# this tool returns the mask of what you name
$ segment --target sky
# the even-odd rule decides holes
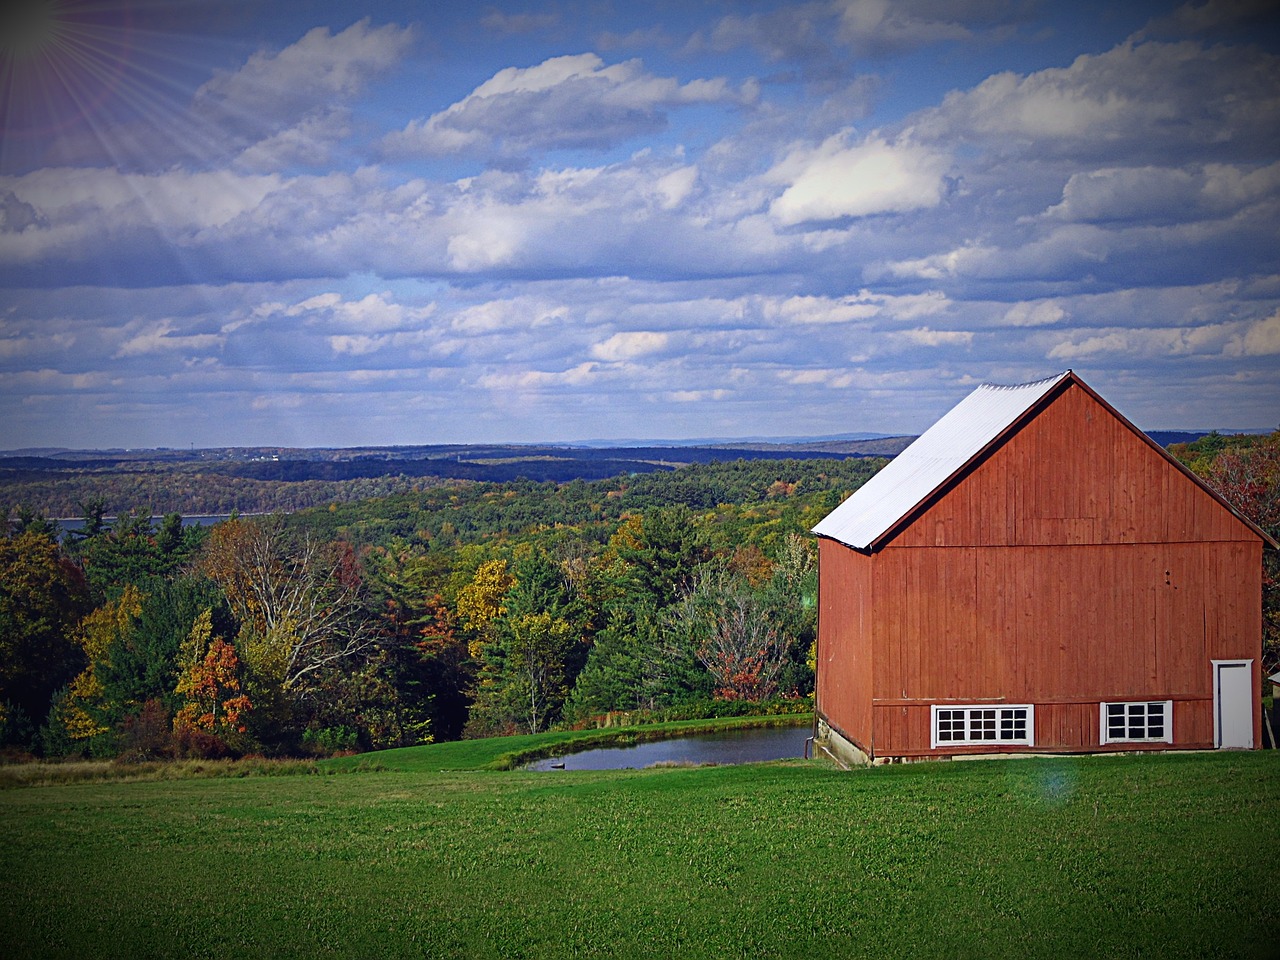
[[[1280,419],[1280,31],[1271,0],[1146,3],[955,0],[408,2],[366,0],[296,4],[234,0],[15,0],[0,17],[0,448],[298,446],[919,434],[981,382],[1021,383],[1072,369],[1141,428],[1275,429]]]

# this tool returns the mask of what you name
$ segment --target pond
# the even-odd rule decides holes
[[[578,753],[541,759],[524,766],[524,770],[606,770],[642,768],[658,764],[688,765],[703,764],[735,764],[804,757],[805,741],[811,736],[811,725],[796,727],[753,728],[651,741],[628,746],[589,749]]]

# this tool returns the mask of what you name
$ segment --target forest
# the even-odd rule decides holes
[[[175,511],[190,516],[285,512],[418,491],[459,479],[480,482],[602,480],[625,474],[664,472],[691,464],[740,460],[832,459],[895,455],[911,437],[830,440],[812,442],[625,447],[534,445],[449,445],[323,449],[319,448],[241,447],[201,450],[79,451],[37,450],[0,455],[0,503],[21,504],[50,518],[80,517],[83,505],[101,499],[109,516],[116,516],[147,504],[155,516]]]
[[[0,526],[0,745],[8,756],[121,758],[325,755],[516,732],[811,708],[817,608],[816,545],[807,530],[883,465],[883,459],[716,460],[657,472],[630,472],[602,480],[478,482],[445,478],[425,488],[302,510],[231,518],[210,527],[186,524],[176,510],[154,520],[150,503],[110,519],[101,495],[77,503],[83,524],[67,533],[25,503],[8,504]],[[1267,437],[1208,435],[1169,449],[1273,537],[1280,533],[1280,431]],[[1266,551],[1264,669],[1280,667],[1280,590],[1275,551]]]

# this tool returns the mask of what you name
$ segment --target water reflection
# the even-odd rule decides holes
[[[806,725],[798,727],[746,729],[652,741],[624,747],[598,748],[564,756],[547,758],[530,763],[523,769],[544,771],[553,769],[590,770],[636,769],[658,764],[735,764],[803,757],[805,743],[812,730]]]

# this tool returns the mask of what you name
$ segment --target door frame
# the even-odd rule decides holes
[[[1231,659],[1229,660],[1211,660],[1212,672],[1214,738],[1214,749],[1253,749],[1255,745],[1254,741],[1253,704],[1254,704],[1252,659]],[[1221,696],[1221,678],[1223,668],[1238,668],[1245,667],[1249,680],[1246,688],[1251,692],[1247,700],[1248,732],[1248,741],[1246,745],[1227,748],[1222,745],[1222,714],[1224,706]]]

